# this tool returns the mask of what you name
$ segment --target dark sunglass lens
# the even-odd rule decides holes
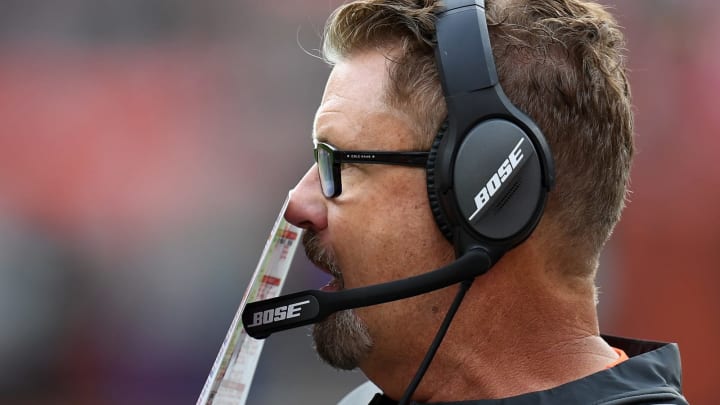
[[[324,148],[318,146],[317,151],[317,162],[321,185],[323,194],[329,198],[335,195],[335,189],[333,175],[333,167],[332,156],[330,152]]]

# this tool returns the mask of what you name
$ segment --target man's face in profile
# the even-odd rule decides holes
[[[341,170],[342,192],[338,197],[327,199],[322,193],[317,169],[314,165],[293,190],[286,218],[293,223],[307,228],[306,253],[317,266],[334,276],[325,290],[356,288],[404,278],[436,269],[450,262],[454,257],[453,249],[436,227],[428,202],[425,170],[418,168],[373,164],[343,164]],[[424,354],[451,298],[441,291],[413,298],[334,315],[316,327],[314,334],[318,351],[331,365],[347,369],[360,366],[368,376],[375,370],[380,373],[388,361],[413,363],[413,370]],[[344,150],[408,151],[418,143],[409,116],[385,104],[388,59],[377,50],[355,54],[335,66],[330,76],[314,124],[314,139]]]

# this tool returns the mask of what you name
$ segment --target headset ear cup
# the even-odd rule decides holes
[[[528,236],[539,220],[545,200],[540,152],[535,146],[533,133],[506,119],[492,118],[475,125],[465,136],[453,158],[453,197],[458,209],[457,216],[449,215],[450,220],[462,223],[467,231],[473,234],[475,239],[500,243],[510,248],[514,247]]]
[[[428,157],[426,167],[427,189],[430,207],[437,225],[440,230],[449,241],[453,242],[453,234],[452,229],[445,213],[441,206],[437,192],[436,182],[436,164],[439,147],[444,136],[447,132],[449,124],[446,118],[440,126],[431,146]]]

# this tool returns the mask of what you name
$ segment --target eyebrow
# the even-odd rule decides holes
[[[327,136],[323,135],[318,136],[316,132],[315,134],[315,131],[313,131],[311,136],[311,140],[314,142],[318,142],[329,143],[331,142],[328,142]]]
[[[334,144],[330,141],[329,136],[325,133],[319,134],[316,130],[315,123],[313,123],[313,127],[311,133],[311,141],[314,142],[319,142],[328,143],[334,146]]]
[[[343,149],[331,141],[331,136],[329,136],[324,134],[318,135],[314,130],[311,137],[313,144],[318,143],[323,143],[328,144],[332,146],[337,149]]]

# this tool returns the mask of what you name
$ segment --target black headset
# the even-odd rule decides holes
[[[436,59],[448,111],[448,115],[433,143],[427,164],[427,186],[431,209],[442,233],[454,244],[458,257],[471,249],[484,249],[490,257],[492,265],[507,251],[524,241],[532,232],[541,218],[548,193],[554,182],[554,167],[548,144],[538,126],[526,115],[513,105],[503,92],[498,77],[491,47],[483,0],[443,0],[443,10],[437,15],[436,30]]]

